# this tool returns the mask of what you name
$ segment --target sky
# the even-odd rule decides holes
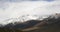
[[[15,2],[26,1],[55,1],[53,0],[0,0],[0,1],[4,1],[5,2],[6,1],[11,2]]]
[[[44,1],[40,0],[38,1],[34,0],[32,1],[28,0],[30,1],[24,0],[25,1],[19,0],[12,0],[14,1],[11,0],[7,1],[9,0],[0,0],[0,23],[4,23],[2,22],[4,21],[11,18],[15,18],[25,15],[29,14],[30,15],[40,15],[40,16],[44,15],[48,15],[56,13],[60,13],[59,9],[60,11],[60,1],[54,0],[45,0],[47,1],[43,0]]]

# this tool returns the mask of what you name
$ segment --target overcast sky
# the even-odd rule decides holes
[[[3,1],[14,2],[26,1],[56,1],[54,0],[0,0],[1,1]]]
[[[14,1],[10,0],[9,1],[7,0],[0,0],[0,23],[7,19],[12,18],[16,18],[20,16],[29,14],[30,15],[47,15],[56,13],[60,13],[60,1],[51,0],[41,1],[43,0],[39,1],[34,1],[36,0],[30,1],[26,1],[18,2],[21,0],[12,0]],[[16,3],[16,1],[17,1],[17,2]]]

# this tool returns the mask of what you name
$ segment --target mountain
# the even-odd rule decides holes
[[[17,18],[12,18],[2,21],[4,23],[0,23],[0,24],[5,25],[6,25],[10,23],[14,23],[13,24],[16,22],[22,23],[27,21],[28,20],[43,20],[44,18],[48,18],[50,16],[44,15],[45,16],[33,15],[25,15],[21,16]]]
[[[49,15],[38,16],[40,15],[24,15],[17,18],[11,18],[4,21],[1,25],[6,25],[10,23],[14,25],[17,23],[22,23],[20,24],[27,22],[29,20],[31,20],[33,21],[31,22],[36,22],[34,21],[33,20],[39,20],[39,21],[46,20],[50,21],[49,24],[51,22],[52,23],[51,19],[52,21],[52,19],[55,20],[60,17],[60,14],[58,13],[55,14]],[[5,23],[7,24],[4,24]],[[29,22],[30,22],[30,21],[29,21]]]
[[[52,15],[48,16],[50,17],[45,18],[42,20],[34,19],[28,20],[24,22],[16,21],[18,22],[14,21],[16,22],[13,22],[6,24],[8,25],[2,26],[0,28],[1,29],[3,30],[6,31],[6,30],[9,31],[18,31],[29,32],[55,32],[56,29],[56,32],[59,31],[60,32],[60,15],[59,17],[60,14],[54,14]],[[8,29],[9,30],[7,30],[7,29]],[[52,31],[52,30],[53,30],[54,31]],[[5,29],[5,30],[4,30],[4,29]]]

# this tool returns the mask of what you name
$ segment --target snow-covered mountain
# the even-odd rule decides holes
[[[46,2],[46,1],[42,1],[40,2],[40,1],[37,1],[37,2],[31,2],[29,1],[28,2],[26,1],[26,2],[23,1],[23,2],[0,2],[1,5],[0,5],[0,24],[3,24],[6,25],[7,24],[13,22],[13,23],[17,21],[20,21],[21,20],[21,22],[23,22],[23,20],[26,21],[26,20],[35,19],[40,17],[43,16],[42,18],[40,18],[42,20],[42,18],[45,18],[46,16],[43,15],[50,15],[50,14],[55,14],[57,12],[57,13],[60,13],[60,1]],[[38,15],[38,17],[35,16]],[[21,18],[23,18],[21,19]],[[22,20],[23,19],[23,20]]]
[[[28,16],[25,17],[25,15],[23,19],[23,16],[21,18],[19,17],[19,18],[11,18],[11,19],[8,19],[6,21],[7,24],[6,25],[4,24],[4,25],[3,24],[0,24],[0,26],[1,28],[9,28],[9,29],[12,29],[13,28],[13,29],[24,29],[24,28],[28,28],[28,27],[35,27],[35,26],[37,27],[42,25],[51,25],[51,24],[55,25],[56,24],[56,25],[60,25],[59,23],[60,23],[60,14],[58,13],[57,14],[50,15],[48,17],[42,17],[42,20],[40,20],[41,19],[40,16],[37,18],[36,16],[35,18],[29,18],[30,16],[28,17]],[[34,17],[33,15],[32,17]],[[24,18],[26,18],[25,20]],[[28,19],[27,21],[26,19]],[[46,15],[47,16],[47,15]],[[25,22],[24,22],[25,21]]]
[[[18,23],[25,23],[26,21],[33,20],[40,20],[41,21],[45,19],[47,20],[48,19],[52,19],[52,18],[56,19],[60,17],[60,13],[55,13],[57,14],[47,15],[42,16],[34,15],[24,15],[17,18],[13,18],[4,20],[3,23],[4,24],[0,23],[0,24],[4,25],[6,25],[10,23],[14,24],[15,22]]]
[[[21,16],[17,18],[12,18],[4,20],[1,24],[0,22],[0,24],[4,25],[11,23],[15,24],[14,23],[16,22],[23,23],[29,20],[42,20],[49,17],[49,16],[46,15],[44,16],[32,15],[24,15],[22,16]],[[3,23],[4,24],[2,24],[2,23]]]

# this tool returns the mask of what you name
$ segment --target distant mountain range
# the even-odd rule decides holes
[[[17,18],[12,18],[2,21],[4,22],[0,24],[5,25],[10,23],[14,23],[13,24],[16,22],[22,23],[27,21],[28,20],[42,20],[49,17],[48,15],[38,16],[40,15],[24,15],[22,16],[21,16]]]
[[[20,21],[18,21],[17,22],[15,21],[15,22],[11,21],[11,23],[8,24],[4,26],[1,26],[1,28],[6,28],[6,29],[9,28],[9,29],[20,29],[21,31],[22,29],[24,30],[25,29],[33,28],[33,27],[39,27],[39,28],[44,26],[44,27],[47,26],[47,27],[50,27],[51,26],[52,27],[52,26],[57,26],[58,27],[60,26],[60,14],[54,14],[54,15],[50,15],[49,17],[45,18],[43,20],[38,20],[38,18],[36,19],[27,20],[25,22],[20,22]],[[33,29],[35,31],[35,30]],[[15,19],[14,19],[15,20]],[[10,21],[10,20],[9,21]],[[13,22],[13,23],[12,22]],[[47,29],[47,28],[46,28]]]

